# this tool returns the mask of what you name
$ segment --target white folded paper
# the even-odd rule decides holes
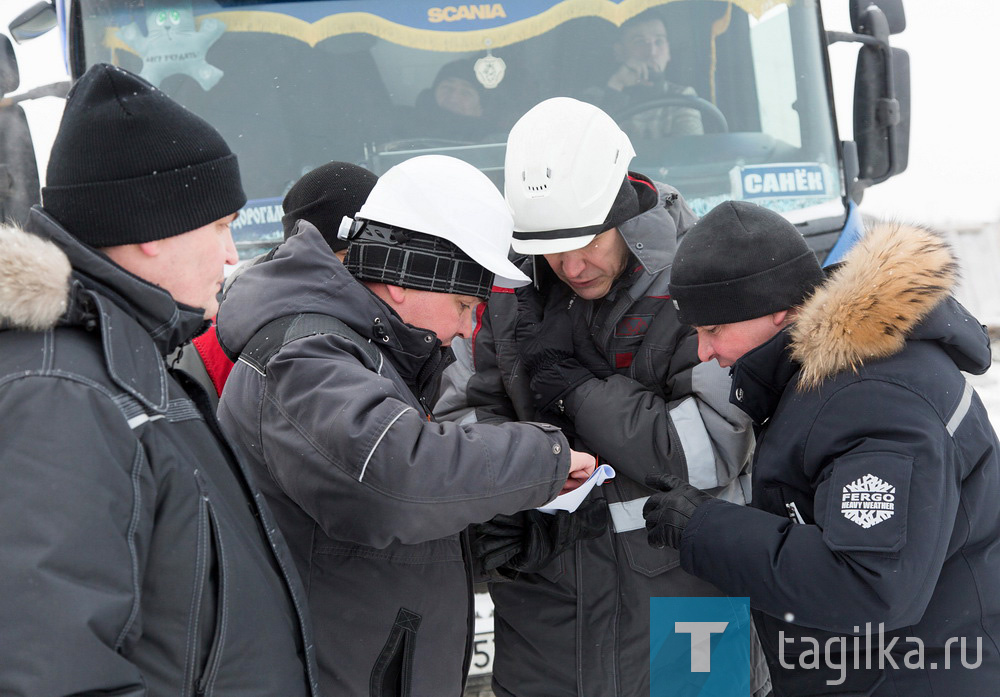
[[[558,496],[548,503],[536,509],[544,513],[553,514],[560,510],[574,512],[582,503],[593,488],[602,485],[606,480],[614,478],[615,472],[611,465],[603,464],[596,468],[592,475],[580,486],[572,491]]]

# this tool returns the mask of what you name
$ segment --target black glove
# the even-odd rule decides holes
[[[575,512],[559,511],[554,514],[546,514],[536,510],[523,511],[513,515],[498,515],[490,521],[473,526],[472,545],[473,555],[486,571],[496,570],[508,577],[520,572],[534,573],[542,569],[579,540],[596,538],[605,532],[608,522],[608,507],[603,497],[585,502]]]
[[[692,486],[678,477],[664,474],[662,475],[648,475],[645,482],[647,486],[662,491],[649,497],[643,508],[649,544],[655,548],[663,548],[669,546],[675,549],[680,549],[682,535],[687,524],[699,505],[714,497]]]
[[[552,411],[559,413],[563,411],[561,401],[567,394],[583,383],[594,378],[595,374],[581,363],[575,354],[574,335],[580,333],[569,313],[570,298],[574,297],[555,289],[544,303],[542,298],[531,285],[515,290],[518,297],[518,311],[515,326],[515,337],[521,358],[529,375],[529,383],[536,408],[541,412]]]
[[[541,365],[567,359],[573,357],[573,326],[566,308],[569,303],[569,299],[566,294],[554,289],[546,299],[531,285],[515,289],[517,300],[517,314],[515,324],[515,338],[522,361],[531,374]]]

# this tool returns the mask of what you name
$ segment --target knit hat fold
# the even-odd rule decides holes
[[[52,147],[42,199],[44,208],[75,237],[93,248],[146,242],[173,236],[197,229],[238,211],[246,202],[236,158],[220,134],[205,121],[141,78],[113,65],[95,64],[77,82],[69,94],[60,127]]]

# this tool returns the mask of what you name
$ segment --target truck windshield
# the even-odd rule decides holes
[[[264,3],[241,0],[81,0],[72,37],[77,47],[75,73],[96,62],[111,62],[143,76],[216,126],[238,154],[249,201],[233,228],[242,257],[250,257],[281,239],[281,197],[304,172],[331,160],[352,161],[381,173],[404,158],[437,152],[463,158],[485,171],[501,186],[506,135],[514,122],[531,106],[551,96],[568,96],[592,102],[614,116],[630,136],[637,153],[631,169],[676,186],[699,215],[729,198],[752,200],[784,213],[794,222],[845,217],[837,144],[827,86],[818,0],[676,0],[658,1],[524,0],[468,5],[388,0],[321,0]]]

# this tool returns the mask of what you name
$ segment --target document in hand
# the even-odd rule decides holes
[[[611,465],[603,464],[596,468],[592,475],[580,486],[572,491],[558,496],[543,506],[536,509],[544,513],[553,514],[559,510],[574,511],[579,507],[593,488],[602,485],[606,480],[614,478],[615,472]]]

